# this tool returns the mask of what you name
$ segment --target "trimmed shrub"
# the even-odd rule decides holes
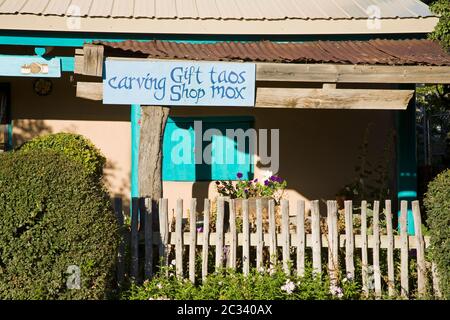
[[[110,200],[102,185],[99,181],[80,173],[82,169],[80,164],[57,152],[31,150],[27,152],[13,152],[0,155],[0,299],[104,299],[113,291],[112,283],[118,243],[118,226],[115,219]],[[77,287],[76,274],[70,275],[66,272],[74,272],[78,267],[80,271],[80,289],[73,289]],[[68,287],[67,282],[72,283],[72,290]]]
[[[23,144],[19,149],[20,151],[41,150],[51,150],[62,153],[72,160],[81,164],[87,174],[97,178],[97,179],[101,179],[103,174],[103,169],[107,160],[96,146],[86,138],[81,135],[70,133],[57,133],[37,137]]]
[[[431,258],[436,264],[440,279],[440,289],[445,299],[450,299],[450,213],[450,170],[446,170],[438,175],[434,180],[429,183],[424,203],[426,207],[428,216],[427,223],[429,227],[431,240]]]

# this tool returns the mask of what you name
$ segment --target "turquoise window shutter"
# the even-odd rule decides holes
[[[205,117],[191,118],[173,117],[168,119],[163,139],[163,181],[201,181],[224,180],[235,180],[237,172],[243,173],[243,179],[253,179],[253,156],[249,151],[249,143],[247,138],[245,146],[238,146],[237,139],[231,139],[226,136],[226,129],[239,129],[246,130],[252,128],[254,121],[252,117]],[[194,121],[202,121],[202,138],[196,140],[201,141],[202,154],[207,155],[210,149],[211,163],[206,163],[202,157],[201,163],[195,163],[195,149],[201,147],[195,145],[196,141],[194,126]],[[204,132],[210,129],[214,129],[221,134],[214,134],[209,141],[203,141]],[[228,163],[227,158],[233,157],[233,161]]]

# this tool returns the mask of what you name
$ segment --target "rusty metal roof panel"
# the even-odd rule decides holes
[[[299,63],[323,63],[400,65],[450,65],[450,55],[443,50],[438,43],[430,40],[386,40],[355,41],[316,41],[300,43],[288,42],[279,43],[267,41],[253,42],[226,42],[199,44],[165,41],[150,41],[146,42],[136,41],[112,42],[96,42],[105,45],[107,50],[145,54],[148,58],[171,59],[204,60],[221,60],[230,61],[234,60],[245,61]]]
[[[328,19],[365,19],[371,15],[379,16],[380,19],[434,17],[427,5],[418,0],[281,0],[75,0],[71,1],[63,0],[0,0],[0,14],[65,15],[68,9],[81,11],[81,16],[93,17],[165,19],[196,19],[241,20]]]

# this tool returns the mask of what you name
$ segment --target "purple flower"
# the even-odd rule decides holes
[[[269,184],[269,180],[265,180],[264,183],[265,186],[268,186]]]
[[[244,191],[247,195],[249,191],[250,190],[246,189]]]
[[[237,178],[241,179],[243,176],[244,175],[240,172],[237,173]]]
[[[197,227],[197,232],[203,232],[203,227]]]
[[[254,182],[257,183],[258,181],[257,177],[255,180],[254,178]]]
[[[276,181],[277,177],[272,175],[269,179],[272,181]]]

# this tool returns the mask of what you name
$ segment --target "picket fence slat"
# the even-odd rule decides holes
[[[380,258],[380,238],[379,219],[379,215],[380,205],[379,201],[374,201],[373,214],[373,234],[374,238],[373,259],[374,277],[375,297],[381,297],[382,292],[381,291],[381,281]]]
[[[419,296],[424,296],[426,293],[426,273],[425,250],[425,245],[422,234],[421,225],[421,219],[419,203],[418,201],[412,201],[412,210],[414,218],[415,234],[417,241],[417,249],[416,247],[417,259],[418,287],[418,292]]]
[[[386,217],[387,239],[388,242],[387,247],[387,257],[388,279],[388,295],[392,297],[395,295],[395,285],[394,262],[394,244],[393,225],[392,220],[391,201],[386,199],[385,203]]]
[[[190,231],[189,252],[189,280],[193,283],[195,283],[195,264],[197,232],[196,217],[197,203],[197,199],[193,198],[192,200],[191,198],[190,211],[190,220],[189,218],[190,224]]]
[[[224,251],[224,200],[223,198],[219,198],[217,202],[217,206],[216,235],[216,259],[215,263],[216,267],[216,271],[223,267]]]
[[[248,200],[246,199],[242,201],[243,223],[243,271],[244,275],[248,275],[250,270],[250,234],[249,213],[249,209]]]
[[[320,224],[320,220],[319,203],[317,199],[311,203],[311,224],[312,242],[313,264],[313,270],[316,274],[321,272],[321,243]]]
[[[263,265],[263,246],[264,244],[263,239],[264,239],[263,235],[262,214],[262,200],[257,198],[256,203],[256,227],[257,237],[256,260],[256,264],[258,271]]]
[[[131,229],[131,267],[130,274],[133,281],[138,282],[138,263],[139,259],[138,254],[139,236],[138,231],[138,222],[139,218],[138,214],[139,210],[139,203],[138,198],[133,198],[132,201]]]
[[[276,229],[275,210],[275,206],[273,200],[270,200],[268,203],[269,225],[269,249],[270,261],[272,265],[275,265],[278,259],[277,254],[277,236]]]
[[[363,292],[367,295],[369,294],[368,279],[368,248],[367,225],[367,201],[363,200],[361,204],[361,245],[362,279],[362,288]]]
[[[401,295],[404,297],[408,297],[409,293],[408,265],[408,246],[407,223],[407,201],[401,201],[400,224],[401,248]]]
[[[144,214],[144,232],[145,256],[144,269],[145,279],[151,279],[153,272],[153,231],[152,233],[153,227],[153,216],[152,199],[146,197],[141,203],[143,204],[141,209]]]
[[[168,199],[159,199],[158,205],[159,209],[158,211],[159,217],[159,236],[153,237],[153,240],[159,242],[157,244],[159,248],[159,260],[163,266],[168,266],[168,254],[169,236],[170,232],[169,228],[168,211]],[[168,270],[165,271],[168,273]]]
[[[183,228],[182,224],[183,220],[183,199],[177,199],[176,213],[175,222],[176,220],[175,229],[176,240],[175,249],[176,272],[178,278],[183,276],[183,245],[184,244],[183,239]]]
[[[284,199],[281,202],[282,225],[282,250],[283,268],[284,272],[289,275],[290,273],[289,269],[290,261],[290,239],[289,216],[289,201]]]
[[[202,280],[205,281],[208,273],[208,259],[209,247],[210,225],[210,203],[209,199],[205,199],[204,201],[203,222],[203,233],[202,256]]]
[[[305,201],[300,199],[297,203],[297,231],[296,229],[297,237],[296,241],[297,247],[297,271],[300,276],[303,276],[305,271],[305,229],[304,225],[305,221]]]
[[[328,267],[330,274],[331,283],[336,286],[339,275],[339,265],[338,260],[339,240],[338,236],[337,213],[337,201],[327,201],[327,214],[328,236]]]
[[[237,237],[236,216],[236,209],[235,202],[233,199],[230,203],[230,216],[229,214],[230,221],[229,223],[230,227],[231,239],[231,243],[229,249],[229,267],[233,269],[235,269],[237,265]]]
[[[346,272],[349,277],[354,278],[355,274],[354,260],[353,256],[354,254],[354,246],[353,223],[352,200],[347,200],[344,202],[345,216],[345,237],[346,241],[345,244],[346,250],[345,254],[346,266]]]

